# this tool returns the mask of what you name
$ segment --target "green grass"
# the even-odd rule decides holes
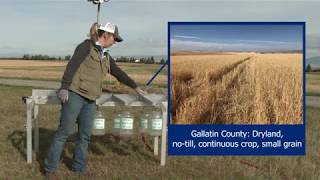
[[[306,92],[306,96],[320,96],[320,92]]]
[[[0,79],[10,79],[27,80],[31,80],[46,81],[59,82],[62,80],[57,78],[50,79],[43,77],[45,78],[38,78],[22,77],[17,78],[15,77],[7,77],[3,76],[5,77],[0,77]],[[117,80],[113,80],[109,81],[110,80],[104,80],[103,83],[105,85],[109,85],[113,86],[114,85],[118,82]],[[163,84],[156,83],[152,83],[152,88],[167,88],[167,85]],[[144,83],[137,83],[138,86],[142,86],[143,87],[147,85]],[[121,85],[124,86],[126,85]],[[125,86],[124,88],[126,88]]]
[[[320,96],[320,73],[314,72],[310,73],[307,73],[306,76],[306,95],[309,96]]]
[[[320,74],[306,74],[306,82],[309,84],[319,84],[320,80]]]
[[[34,80],[49,81],[59,81],[60,83],[61,79],[62,78],[53,78],[49,79],[46,77],[13,77],[1,76],[0,78],[3,79],[12,79],[27,80]]]
[[[65,70],[65,66],[29,66],[25,67],[17,66],[15,67],[1,67],[1,69],[12,70],[18,70],[35,71],[63,71]]]
[[[161,65],[156,66],[152,65],[154,66],[149,66],[149,67],[147,66],[142,68],[141,66],[120,66],[126,73],[131,74],[151,74],[149,75],[156,73],[158,69],[159,69]],[[166,75],[167,74],[167,70],[168,69],[164,68],[161,73],[162,74]]]
[[[118,66],[125,72],[130,75],[144,75],[149,78],[151,78],[156,71],[160,68],[161,64],[146,64],[122,63],[118,63]],[[58,71],[62,73],[65,69],[65,67],[63,66],[43,66],[37,67],[31,66],[23,67],[19,66],[15,66],[13,67],[0,67],[0,71],[1,69],[8,70],[23,70],[32,72],[33,71],[49,71],[47,72],[54,71]],[[27,77],[15,77],[1,76],[0,78],[7,79],[12,79],[31,80],[35,80],[52,81],[56,81],[60,82],[62,78],[58,78],[52,77],[53,78],[43,77],[32,77],[32,75],[31,75]],[[165,88],[167,87],[166,82],[161,82],[152,84],[153,88]],[[160,74],[163,75],[167,75],[167,68],[164,68],[161,72]],[[143,86],[145,86],[145,82],[138,82],[138,85]],[[104,84],[108,84],[107,78],[104,82]],[[112,80],[111,84],[115,84],[115,80]]]
[[[133,74],[152,74],[156,72],[161,65],[155,66],[157,65],[151,65],[149,66],[141,64],[140,66],[132,65],[125,65],[121,64],[120,66],[126,73]],[[62,71],[62,73],[65,69],[65,66],[39,66],[37,67],[33,66],[21,67],[18,66],[14,67],[1,67],[1,69],[10,70],[16,70],[35,71]],[[167,74],[167,72],[166,68],[165,68],[162,73],[165,74]]]
[[[167,158],[167,163],[165,167],[159,166],[159,156],[153,156],[153,153],[149,151],[139,138],[135,136],[130,139],[121,139],[120,141],[114,138],[107,136],[100,138],[94,138],[89,148],[88,163],[88,169],[99,177],[93,179],[208,179],[255,179],[306,179],[311,180],[320,178],[320,163],[319,152],[320,142],[318,138],[320,136],[318,116],[320,118],[320,110],[313,108],[307,108],[307,141],[306,156],[294,156],[256,157],[250,156],[246,157],[240,156],[171,156]],[[45,105],[40,107],[40,152],[36,159],[34,155],[33,164],[27,164],[25,158],[25,134],[24,130],[25,116],[25,104],[22,103],[21,97],[31,95],[32,88],[28,87],[22,87],[0,86],[0,96],[1,100],[0,111],[1,126],[0,133],[0,179],[44,179],[40,171],[42,165],[55,130],[58,124],[59,106]],[[68,168],[72,157],[73,143],[69,142],[65,147],[59,169],[59,176],[70,179],[78,179]],[[103,112],[110,126],[110,122],[113,115],[122,109],[118,108],[104,108]],[[137,118],[145,109],[139,108],[131,108],[129,109]],[[151,138],[147,138],[148,144],[152,146]]]

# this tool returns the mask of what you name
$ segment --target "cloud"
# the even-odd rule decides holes
[[[295,45],[296,44],[275,44],[277,43],[271,44],[273,43],[265,44],[261,44],[254,43],[256,44],[248,43],[240,43],[210,42],[190,41],[185,41],[174,39],[172,39],[170,43],[171,43],[171,50],[174,51],[277,51],[296,50],[300,48]]]
[[[201,39],[195,36],[191,36],[179,35],[174,35],[174,37],[178,38],[191,39]]]
[[[258,40],[238,40],[236,41],[251,43],[264,43],[279,44],[293,44],[291,42],[287,42],[277,41],[272,41]]]

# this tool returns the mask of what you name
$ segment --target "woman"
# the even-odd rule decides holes
[[[73,132],[76,121],[78,123],[79,131],[74,151],[72,170],[81,175],[86,175],[86,161],[88,144],[90,140],[91,133],[96,106],[95,100],[101,95],[102,89],[102,83],[106,73],[109,73],[115,77],[121,82],[134,89],[140,94],[145,94],[129,76],[120,69],[110,55],[104,52],[105,49],[110,47],[117,42],[123,41],[119,34],[117,26],[111,23],[107,23],[103,26],[97,27],[97,23],[92,25],[90,32],[90,38],[84,41],[78,45],[72,57],[67,66],[62,79],[61,86],[57,94],[62,103],[60,122],[58,129],[55,135],[47,156],[44,163],[46,172],[48,179],[57,179],[56,173],[62,150],[67,139]]]

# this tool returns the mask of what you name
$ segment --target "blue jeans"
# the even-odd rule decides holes
[[[61,154],[63,150],[65,142],[70,135],[74,133],[76,121],[78,124],[79,130],[75,146],[72,165],[73,171],[80,172],[84,172],[86,169],[86,164],[87,150],[90,139],[94,116],[95,115],[96,107],[95,101],[89,100],[69,90],[69,97],[68,101],[64,104],[62,104],[59,127],[54,136],[54,138],[48,153],[47,157],[44,162],[45,168],[46,171],[55,172],[57,169]]]

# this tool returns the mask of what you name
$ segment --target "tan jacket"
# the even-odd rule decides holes
[[[98,49],[93,46],[91,46],[89,55],[85,58],[85,60],[81,63],[72,80],[72,82],[69,88],[71,90],[91,100],[94,100],[100,96],[102,91],[102,84],[105,74],[107,74],[109,67],[109,55],[105,58],[101,59],[100,53]]]
[[[67,66],[63,76],[61,85],[61,89],[68,89],[88,99],[93,100],[97,99],[101,95],[102,89],[102,84],[106,73],[109,73],[115,77],[116,79],[132,88],[136,88],[137,84],[124,72],[117,66],[115,62],[112,58],[107,52],[102,60],[99,47],[94,44],[91,40],[86,40],[78,45],[72,57]]]

